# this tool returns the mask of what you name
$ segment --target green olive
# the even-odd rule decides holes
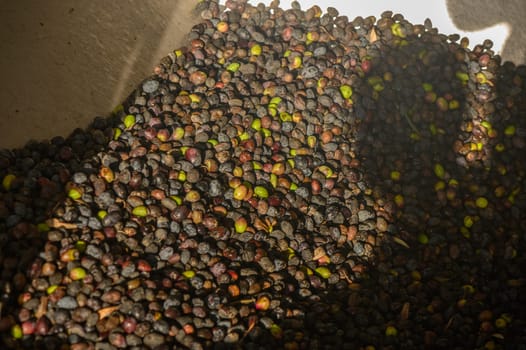
[[[148,215],[148,208],[145,206],[141,206],[143,205],[139,206],[138,206],[132,209],[132,214],[139,217],[144,217]]]

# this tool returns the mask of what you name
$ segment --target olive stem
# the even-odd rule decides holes
[[[408,113],[402,113],[402,114],[406,120],[412,130],[420,136],[421,136],[421,134],[419,130],[416,127],[408,115]]]

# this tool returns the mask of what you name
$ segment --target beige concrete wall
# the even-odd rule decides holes
[[[122,0],[115,1],[97,0],[82,1],[62,0],[0,1],[0,75],[1,79],[0,96],[0,148],[21,146],[31,138],[39,140],[70,133],[75,127],[85,127],[96,115],[106,115],[131,92],[140,81],[151,73],[155,64],[170,51],[180,46],[191,27],[198,19],[191,12],[198,0],[154,0],[144,1]]]

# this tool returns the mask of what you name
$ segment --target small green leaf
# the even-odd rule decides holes
[[[410,247],[405,241],[398,237],[394,236],[393,238],[394,242],[395,242],[400,245],[404,247],[409,249]]]

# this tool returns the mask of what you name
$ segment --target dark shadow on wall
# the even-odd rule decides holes
[[[526,32],[524,29],[524,19],[526,15],[526,3],[523,1],[510,1],[498,2],[487,0],[473,2],[468,0],[447,0],[446,3],[449,14],[454,24],[460,29],[466,31],[477,31],[500,23],[505,22],[510,26],[511,32],[504,44],[501,54],[504,60],[513,62],[516,64],[526,64]]]

